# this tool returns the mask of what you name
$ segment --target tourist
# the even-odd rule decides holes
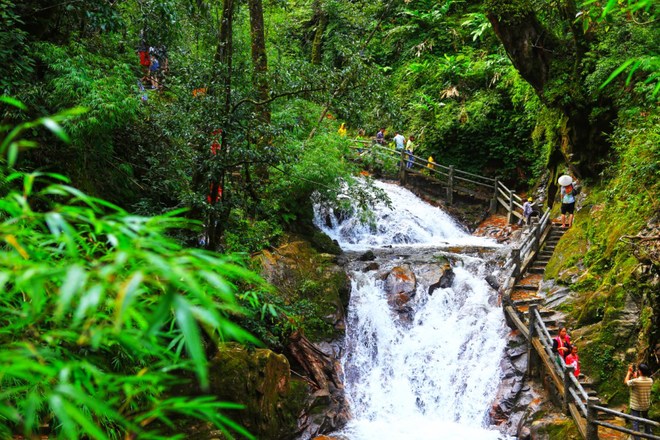
[[[578,350],[576,346],[572,344],[570,353],[566,357],[566,365],[574,367],[574,375],[576,378],[579,377],[580,371],[580,366],[578,354]]]
[[[396,150],[400,151],[404,149],[405,145],[405,137],[401,134],[397,131],[393,139],[395,143]]]
[[[630,398],[629,402],[630,412],[632,416],[643,418],[648,418],[648,412],[650,405],[650,399],[653,382],[650,369],[647,364],[641,363],[636,372],[633,365],[629,366],[624,382],[630,389]],[[646,425],[634,419],[632,423],[634,431],[643,432],[648,434],[652,434],[651,425]],[[633,436],[633,440],[639,440],[640,436]]]
[[[435,162],[433,156],[429,156],[427,160],[427,168],[430,170],[434,170],[435,168]]]
[[[557,356],[557,361],[559,364],[559,355],[563,360],[570,352],[571,347],[570,338],[565,327],[562,327],[559,332],[558,336],[553,339],[553,343],[552,350]]]
[[[339,136],[344,137],[347,135],[347,130],[345,124],[346,123],[341,123],[340,128],[339,126],[338,132]]]
[[[529,225],[531,221],[531,216],[533,212],[533,205],[534,205],[532,197],[529,197],[522,207],[522,216],[517,225],[522,226],[523,222],[525,225]]]
[[[144,82],[148,79],[150,64],[150,57],[147,49],[143,43],[138,49],[138,54],[142,71],[142,76],[141,81]]]
[[[561,216],[562,228],[571,227],[573,222],[575,206],[575,183],[570,176],[565,175],[560,177],[559,182],[561,186]]]
[[[382,126],[376,135],[376,143],[380,145],[384,145],[385,143],[384,137],[385,135],[385,128],[383,127]]]
[[[410,136],[406,144],[406,152],[408,155],[408,160],[406,166],[409,169],[413,168],[412,167],[414,162],[414,158],[413,154],[415,146],[414,141],[414,135],[410,135]]]
[[[159,88],[158,78],[159,72],[158,72],[160,65],[155,55],[151,55],[150,61],[149,74],[149,79],[151,83],[151,86],[154,90]]]

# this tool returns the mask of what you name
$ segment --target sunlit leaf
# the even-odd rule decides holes
[[[186,348],[194,363],[195,370],[203,388],[208,388],[208,373],[206,369],[206,359],[202,344],[201,336],[198,325],[194,318],[190,304],[182,296],[178,295],[173,298],[174,311],[177,321],[177,325],[183,334]]]
[[[70,142],[70,138],[58,123],[54,120],[50,118],[42,118],[41,121],[45,127],[46,127],[58,137],[65,142]]]

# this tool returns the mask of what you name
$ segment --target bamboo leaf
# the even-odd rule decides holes
[[[177,326],[181,331],[183,335],[186,348],[189,355],[193,361],[194,367],[203,389],[207,389],[209,384],[208,381],[208,373],[206,367],[206,358],[202,344],[200,331],[196,321],[195,321],[190,303],[180,295],[176,295],[173,300],[173,303]]]
[[[69,307],[73,299],[79,292],[85,284],[87,279],[87,274],[83,268],[77,264],[68,269],[65,280],[59,291],[58,304],[55,315],[59,320],[64,314],[69,312]]]
[[[629,66],[635,62],[635,60],[633,59],[629,59],[626,61],[613,72],[610,75],[607,79],[599,88],[599,89],[603,89],[605,87],[615,78],[621,73],[626,70]]]
[[[3,102],[9,105],[11,105],[16,107],[22,110],[26,111],[28,110],[26,106],[20,101],[14,98],[8,96],[2,95],[4,96],[0,96],[0,102]]]
[[[70,139],[69,137],[60,125],[56,121],[51,118],[46,117],[46,118],[39,119],[41,123],[58,137],[63,141],[69,143]]]
[[[68,401],[66,400],[62,400],[63,408],[67,413],[82,429],[85,432],[94,439],[101,440],[109,440],[106,434],[97,427],[93,420],[88,417],[77,407]]]
[[[135,272],[128,281],[124,282],[117,296],[115,306],[115,329],[118,330],[122,325],[125,312],[131,305],[135,299],[139,288],[144,278],[143,272]]]

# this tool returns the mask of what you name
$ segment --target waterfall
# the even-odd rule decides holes
[[[316,222],[330,237],[337,239],[344,250],[356,257],[366,249],[374,251],[378,270],[365,270],[365,263],[356,258],[349,265],[352,289],[347,319],[346,347],[342,360],[346,393],[353,417],[345,429],[332,435],[350,440],[457,439],[505,439],[498,431],[488,428],[488,412],[493,401],[501,373],[500,367],[507,331],[501,309],[496,305],[497,293],[483,280],[490,272],[487,264],[501,249],[491,240],[471,236],[443,211],[427,204],[405,189],[378,181],[376,185],[385,190],[392,202],[392,208],[382,206],[375,208],[375,222],[366,226],[351,217],[337,221],[333,213],[316,208]],[[417,288],[409,304],[412,312],[403,320],[389,305],[383,275],[396,266],[407,265],[417,277]],[[455,277],[450,287],[437,289],[428,295],[428,286],[438,280],[438,256],[451,260]]]

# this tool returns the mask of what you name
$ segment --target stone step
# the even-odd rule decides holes
[[[554,252],[545,250],[544,251],[540,251],[537,255],[538,258],[551,258]]]
[[[549,258],[538,258],[535,260],[535,264],[540,264],[547,265],[549,262],[550,261]]]
[[[555,335],[558,332],[560,328],[558,320],[554,319],[543,319],[543,321],[546,327],[551,335]]]
[[[518,285],[514,285],[513,290],[536,291],[538,291],[538,285],[528,285],[516,284]]]
[[[528,306],[532,304],[541,304],[543,301],[543,299],[539,297],[535,298],[529,298],[518,300],[514,300],[513,303],[514,307],[523,306]]]
[[[538,268],[532,267],[528,269],[528,272],[534,274],[543,274],[544,272],[544,268]]]

